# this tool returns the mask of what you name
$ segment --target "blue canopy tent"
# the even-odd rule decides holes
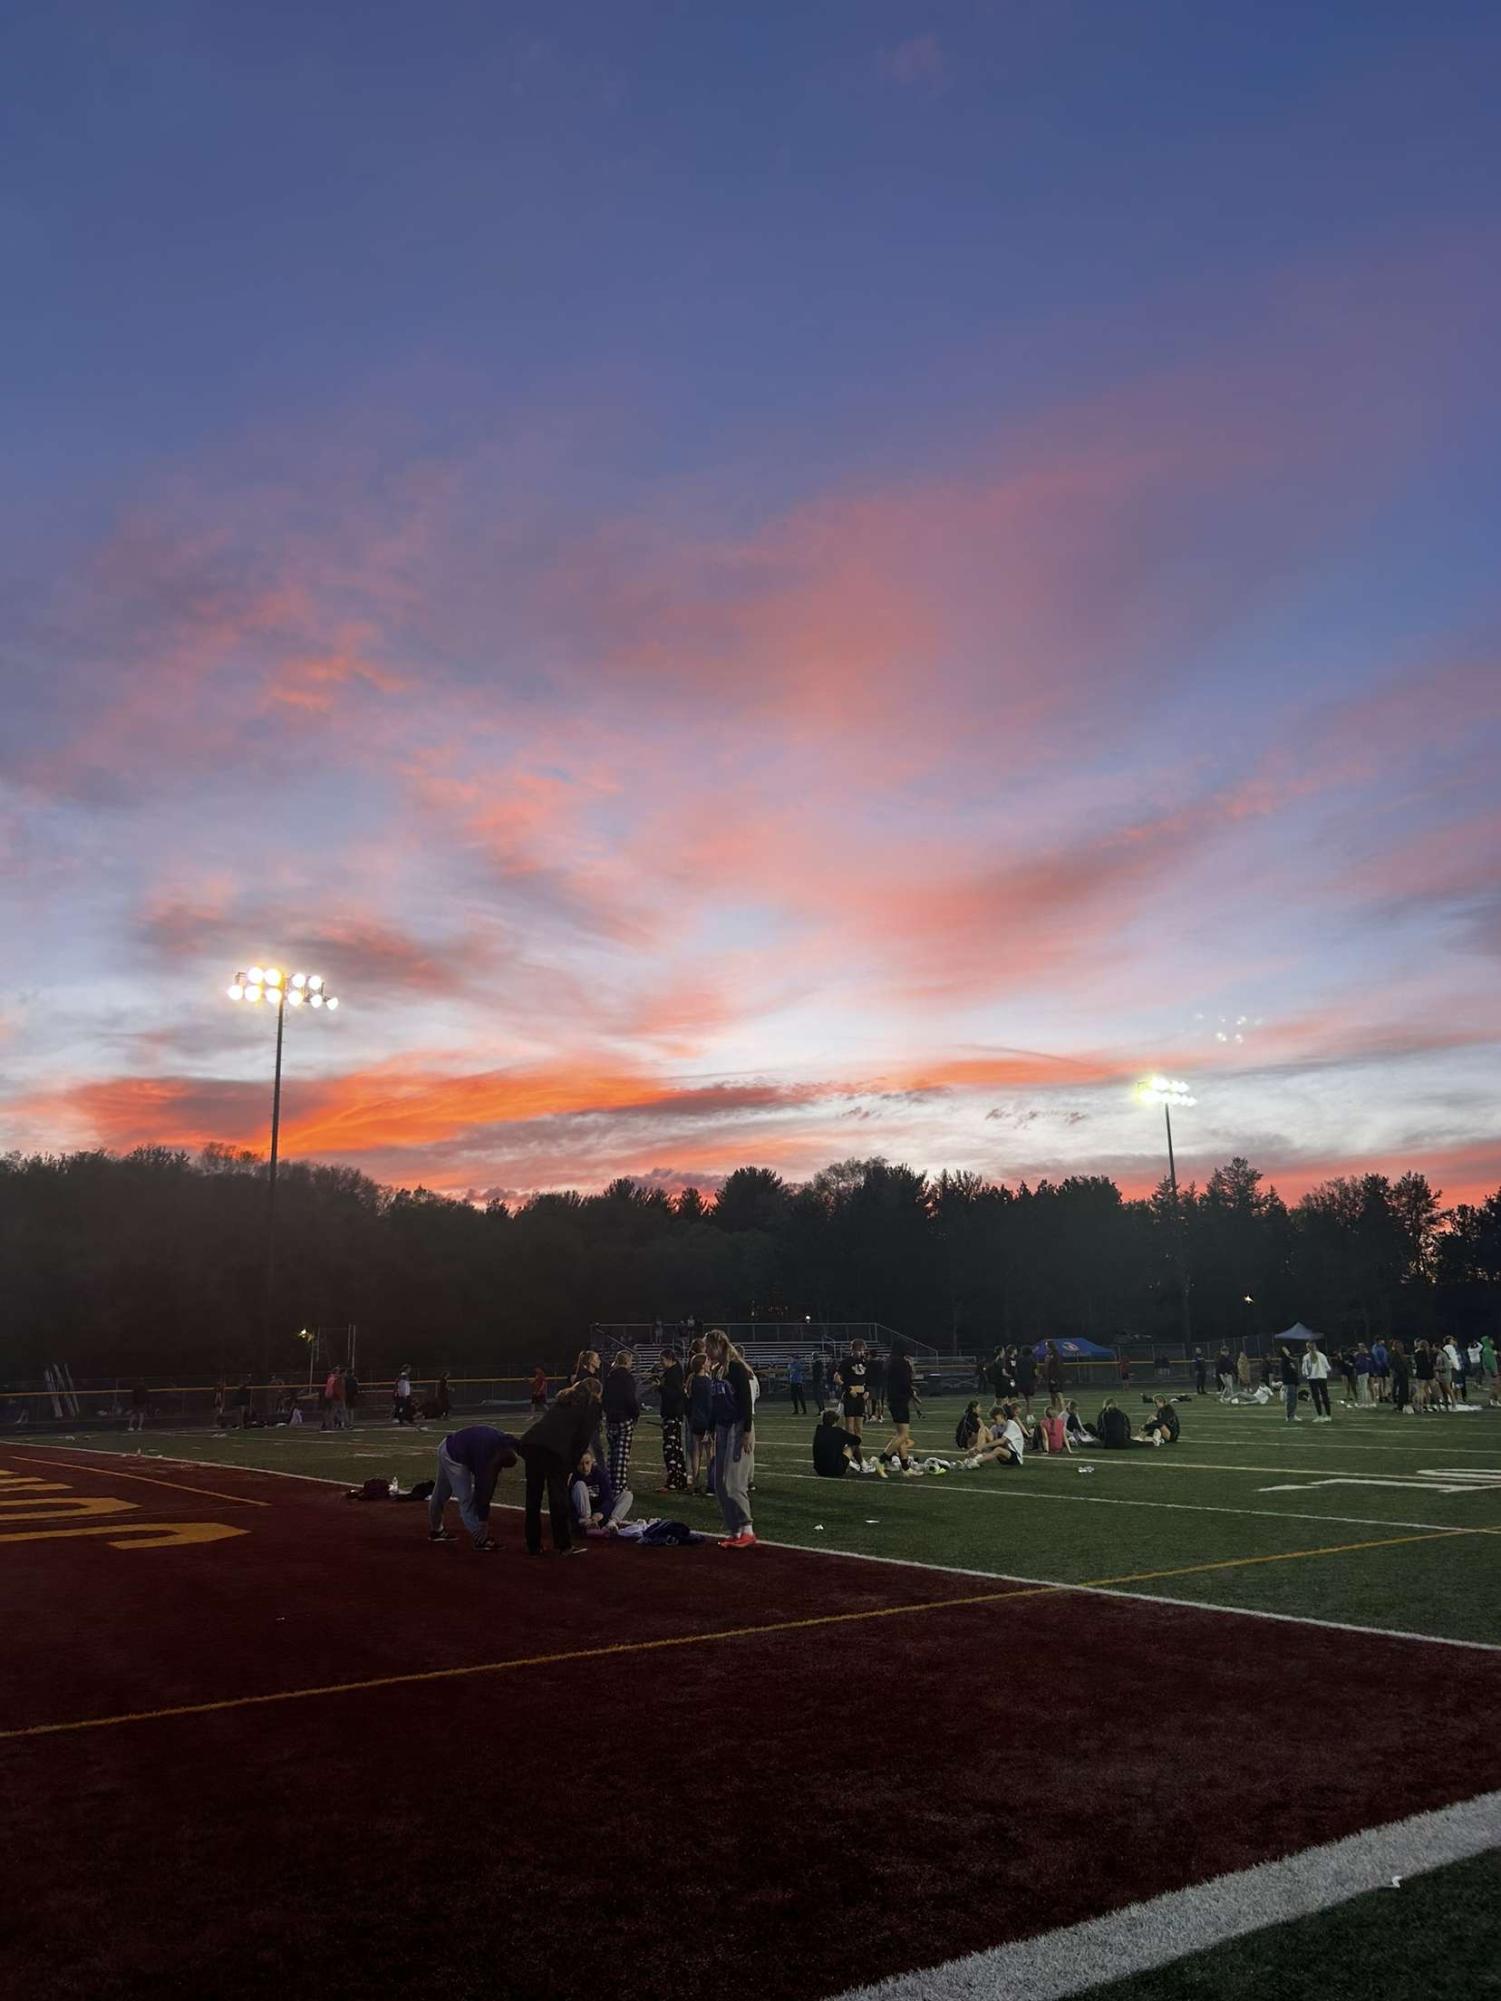
[[[1061,1339],[1051,1342],[1060,1359],[1072,1361],[1101,1360],[1115,1360],[1115,1350],[1084,1339]]]

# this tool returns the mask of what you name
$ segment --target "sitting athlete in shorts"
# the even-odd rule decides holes
[[[997,1422],[985,1430],[982,1442],[966,1463],[970,1466],[989,1464],[1010,1467],[1022,1465],[1027,1448],[1027,1437],[1018,1419],[1015,1405],[1007,1403],[992,1413]]]

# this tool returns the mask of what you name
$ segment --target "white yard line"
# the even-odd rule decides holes
[[[1440,1810],[1427,1812],[1127,1906],[1108,1915],[848,1991],[838,2001],[1058,2001],[1186,1958],[1488,1851],[1501,1841],[1501,1792],[1490,1792]]]
[[[829,1557],[913,1570],[1046,1587],[1062,1593],[1128,1600],[1189,1613],[1204,1612],[1349,1633],[1369,1638],[1392,1639],[1501,1654],[1501,1645],[1392,1628],[1376,1627],[1245,1606],[1232,1605],[1019,1574],[834,1548],[827,1545],[775,1541],[762,1537],[764,1546],[816,1557]],[[347,1488],[347,1480],[262,1467],[245,1467],[243,1472]],[[163,1464],[227,1470],[224,1461],[164,1457]],[[114,1459],[123,1455],[107,1448],[73,1447],[97,1457]],[[1364,1525],[1430,1528],[1443,1525],[1374,1521]],[[503,1512],[523,1512],[520,1503],[496,1503]],[[1359,1519],[1319,1516],[1307,1518],[1316,1521]]]

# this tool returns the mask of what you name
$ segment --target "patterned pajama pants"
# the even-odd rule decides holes
[[[685,1491],[688,1485],[683,1436],[683,1422],[681,1418],[663,1418],[662,1423],[662,1446],[666,1488],[671,1491]]]
[[[610,1420],[607,1425],[610,1476],[617,1493],[623,1490],[629,1483],[630,1460],[635,1420]]]

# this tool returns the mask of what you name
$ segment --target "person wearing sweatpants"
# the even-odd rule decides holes
[[[726,1529],[719,1546],[744,1549],[755,1545],[749,1499],[754,1460],[753,1418],[754,1408],[749,1369],[741,1353],[720,1329],[708,1336],[708,1354],[718,1376],[716,1403],[715,1489]],[[727,1406],[735,1411],[732,1421],[723,1421],[719,1411]]]

